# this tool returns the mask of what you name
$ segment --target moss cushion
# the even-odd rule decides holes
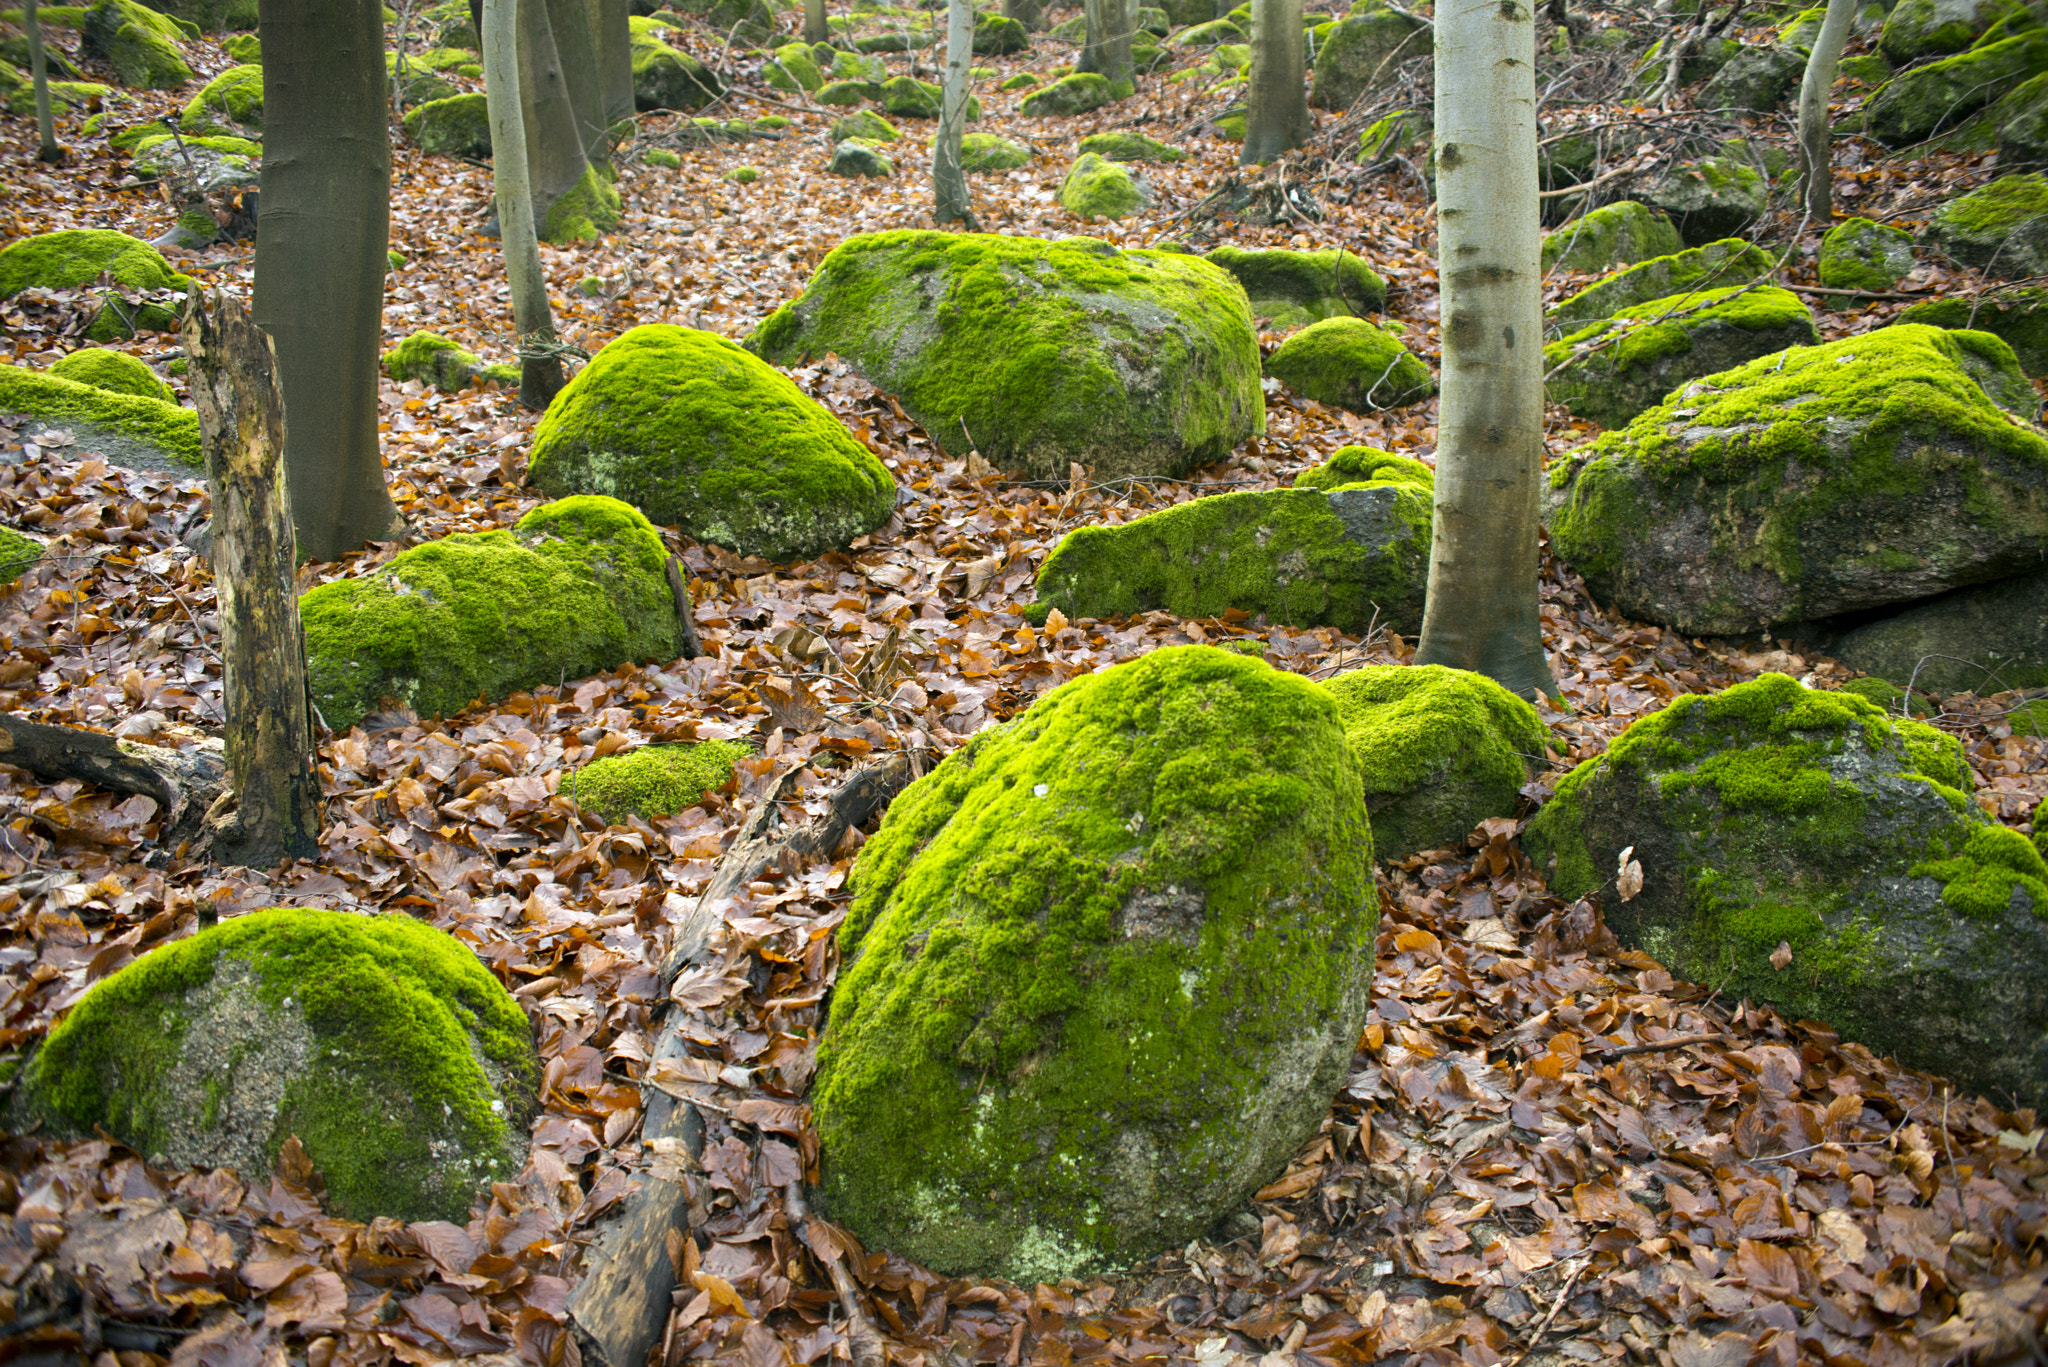
[[[1355,317],[1333,317],[1304,328],[1286,340],[1265,363],[1265,371],[1305,397],[1359,413],[1406,406],[1435,394],[1436,382],[1424,362],[1413,356],[1391,332]]]

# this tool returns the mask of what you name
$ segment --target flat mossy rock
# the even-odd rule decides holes
[[[1013,721],[983,731],[895,799],[848,879],[854,898],[837,937],[842,964],[813,1084],[822,1210],[865,1241],[947,1274],[998,1275],[1025,1286],[1127,1265],[1197,1237],[1278,1173],[1323,1121],[1348,1068],[1369,996],[1377,915],[1369,822],[1334,701],[1317,685],[1230,650],[1196,646],[1162,649],[1058,687]]]
[[[160,252],[149,243],[117,231],[104,229],[67,229],[18,239],[0,251],[0,298],[10,297],[26,288],[73,289],[94,284],[104,275],[126,291],[184,291],[191,283],[190,278],[174,270]],[[136,330],[175,330],[179,319],[172,305],[147,303],[131,308],[116,292],[103,297],[103,308],[86,330],[90,340],[105,340],[133,335]]]
[[[1435,51],[1430,23],[1398,10],[1374,4],[1354,7],[1350,16],[1336,22],[1319,44],[1314,60],[1310,103],[1318,108],[1340,112],[1350,109],[1367,90],[1395,84],[1401,64],[1413,58],[1429,59]]]
[[[880,84],[861,81],[835,80],[827,83],[813,97],[813,103],[828,107],[849,107],[880,98]]]
[[[211,79],[183,109],[179,125],[185,133],[198,135],[225,134],[260,139],[263,125],[263,68],[259,63],[233,66]]]
[[[1026,116],[1073,116],[1091,111],[1109,102],[1113,97],[1110,81],[1097,73],[1073,73],[1036,90],[1022,100],[1019,109]]]
[[[1484,675],[1438,665],[1370,666],[1342,673],[1325,685],[1338,704],[1347,742],[1359,767],[1378,859],[1401,859],[1424,850],[1464,846],[1465,836],[1486,819],[1514,815],[1523,786],[1548,764],[1549,734],[1533,707]]]
[[[1822,283],[1828,287],[1883,292],[1892,290],[1915,266],[1912,236],[1899,229],[1856,216],[1837,224],[1823,237],[1818,254],[1818,271]]]
[[[1747,284],[1768,274],[1775,265],[1773,258],[1752,244],[1732,238],[1645,261],[1599,281],[1556,305],[1547,313],[1547,328],[1554,331],[1609,317],[1630,306],[1674,295],[1689,289],[1707,289]]]
[[[1560,266],[1567,270],[1591,272],[1603,271],[1680,252],[1683,245],[1677,231],[1664,215],[1639,202],[1623,200],[1600,207],[1546,235],[1541,248],[1541,266],[1546,272]]]
[[[1406,477],[1368,477],[1323,487],[1313,484],[1286,490],[1238,492],[1197,499],[1114,526],[1087,526],[1068,533],[1040,567],[1037,600],[1076,618],[1119,617],[1162,609],[1182,618],[1217,618],[1234,609],[1277,624],[1305,627],[1325,625],[1362,637],[1376,625],[1409,635],[1419,631],[1425,597],[1432,521],[1432,485]]]
[[[636,33],[631,42],[632,72],[635,109],[639,111],[672,110],[686,111],[700,109],[725,91],[725,82],[691,55],[651,36]]]
[[[1187,160],[1189,153],[1141,134],[1126,132],[1106,132],[1090,135],[1082,139],[1078,146],[1079,152],[1095,154],[1109,161],[1122,162],[1175,162]]]
[[[2048,970],[2048,866],[2022,835],[1987,822],[1968,797],[1971,779],[1958,743],[1922,722],[1893,718],[1853,693],[1813,691],[1782,675],[1770,674],[1713,695],[1687,695],[1630,727],[1600,756],[1572,770],[1523,834],[1523,845],[1559,897],[1592,895],[1611,881],[1621,849],[1633,847],[1645,881],[1634,900],[1601,899],[1607,925],[1623,943],[1653,955],[1679,977],[1715,986],[1730,999],[1769,1002],[1787,1018],[1823,1021],[1846,1039],[2024,1106],[2048,1106],[2048,996],[2038,989]],[[1793,956],[1781,970],[1771,959],[1782,944]]]
[[[395,381],[421,380],[445,392],[458,392],[469,387],[478,377],[514,387],[520,382],[519,368],[509,365],[490,366],[449,338],[428,330],[410,335],[381,359],[385,373]]]
[[[942,449],[964,454],[970,444],[997,467],[1037,478],[1066,478],[1073,462],[1090,466],[1097,478],[1181,472],[1220,458],[1264,425],[1259,354],[1244,293],[1227,273],[1196,256],[1157,250],[1124,250],[1094,238],[1037,238],[900,230],[852,237],[826,257],[803,295],[765,320],[747,345],[778,363],[834,351],[870,382],[896,396]]]
[[[831,127],[829,136],[834,143],[855,140],[871,142],[896,141],[901,135],[897,129],[885,119],[872,111],[863,110],[840,118]]]
[[[1029,164],[1032,154],[1029,148],[991,133],[966,133],[961,136],[960,161],[963,170],[972,173],[980,173],[1016,169]]]
[[[893,161],[876,146],[866,139],[848,139],[835,145],[827,167],[831,174],[847,177],[863,177],[878,178],[890,176],[894,170]]]
[[[1923,238],[1960,262],[1999,276],[2018,278],[2048,273],[2048,178],[2037,172],[2007,174],[1942,206],[1931,216]]]
[[[471,92],[421,104],[407,110],[403,122],[406,133],[420,150],[430,155],[476,158],[489,157],[491,149],[490,127],[485,95]]]
[[[2000,290],[1977,298],[1945,298],[1915,302],[1900,313],[1894,321],[1929,325],[1950,329],[1986,330],[2002,338],[2012,347],[2023,372],[2032,377],[2048,376],[2048,288],[2021,287]]]
[[[23,1071],[15,1119],[34,1117],[76,1134],[104,1132],[164,1167],[232,1167],[250,1185],[265,1182],[285,1141],[295,1135],[326,1184],[329,1208],[342,1218],[466,1222],[475,1199],[523,1167],[540,1072],[529,1022],[520,1006],[465,943],[405,916],[275,908],[236,918],[149,952],[94,986],[50,1033]]]
[[[1226,244],[1209,251],[1207,259],[1235,276],[1251,302],[1254,318],[1268,318],[1274,330],[1287,330],[1333,317],[1362,315],[1385,308],[1387,283],[1358,256],[1341,250],[1299,251],[1283,249],[1245,249]]]
[[[135,464],[182,473],[202,471],[203,461],[197,413],[155,398],[119,393],[50,372],[37,372],[0,364],[0,414],[18,414],[73,430],[75,451],[102,455],[117,464]]]
[[[1683,384],[1795,346],[1812,345],[1821,340],[1810,309],[1795,293],[1769,286],[1697,291],[1631,306],[1612,317],[1573,332],[1544,348],[1545,371],[1552,371],[1580,348],[1592,348],[1618,331],[1623,340],[1587,352],[1546,383],[1548,399],[1607,427],[1621,427]]]
[[[1121,219],[1135,214],[1150,204],[1152,199],[1149,190],[1123,166],[1092,153],[1083,153],[1071,166],[1058,191],[1058,202],[1069,212],[1083,218]]]
[[[1563,499],[1550,518],[1552,548],[1584,576],[1593,595],[1630,617],[1674,627],[1688,635],[1722,635],[1902,603],[2020,572],[2048,552],[2048,437],[2028,421],[2038,400],[2005,343],[1988,333],[1902,325],[1758,360],[1683,386],[1659,405],[1553,468],[1552,483]]]
[[[2020,10],[2023,0],[1900,0],[1886,16],[1878,42],[1879,51],[1895,66],[1902,67],[1924,58],[1959,53],[1969,48],[1995,24]]]
[[[39,562],[45,551],[42,543],[11,528],[0,526],[0,585],[11,584]]]
[[[1265,362],[1265,373],[1282,381],[1302,396],[1361,414],[1418,403],[1436,393],[1436,383],[1426,364],[1411,354],[1395,335],[1361,318],[1334,317],[1309,325],[1287,339]]]
[[[683,634],[666,577],[667,554],[656,530],[636,510],[611,498],[578,496],[540,506],[508,530],[457,534],[410,548],[367,575],[328,582],[300,596],[311,692],[328,727],[344,733],[389,697],[421,716],[451,716],[478,698],[499,699],[528,686],[586,677],[631,661],[670,661],[682,652]]]
[[[778,562],[805,560],[841,548],[887,521],[895,506],[895,483],[886,468],[823,407],[758,357],[716,334],[669,325],[642,325],[608,343],[556,397],[536,428],[528,479],[551,497],[569,493],[605,494],[628,501],[662,524],[678,526],[686,536]]]
[[[122,85],[144,89],[177,89],[191,82],[194,73],[184,57],[181,44],[184,34],[171,19],[133,0],[97,0],[87,11],[80,32],[81,55],[106,61],[113,69]]]
[[[1669,215],[1684,242],[1696,246],[1746,232],[1761,219],[1768,205],[1768,189],[1763,174],[1752,166],[1724,157],[1711,157],[1669,168],[1642,189],[1642,202]]]
[[[630,815],[652,821],[684,810],[731,781],[736,762],[751,753],[745,744],[735,741],[707,741],[698,743],[646,746],[628,753],[605,756],[579,768],[565,788],[580,807],[610,824],[624,824]]]
[[[101,348],[86,348],[68,354],[52,365],[47,374],[86,385],[112,393],[143,398],[175,406],[176,394],[146,363],[131,355]]]
[[[1702,86],[1695,100],[1699,108],[1765,114],[1784,108],[1798,93],[1807,61],[1807,53],[1786,44],[1745,46],[1733,55]]]
[[[2048,685],[2048,571],[2039,571],[1968,587],[1913,605],[1893,615],[1854,627],[1829,641],[1827,653],[1851,667],[1903,685],[1945,693],[1971,691],[1982,695]]]
[[[1868,102],[1866,131],[1875,139],[1894,148],[1916,143],[1952,128],[2048,66],[2048,32],[2034,28],[1898,74]]]

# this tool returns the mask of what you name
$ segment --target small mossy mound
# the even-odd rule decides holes
[[[837,937],[842,963],[813,1085],[823,1211],[865,1240],[946,1273],[996,1274],[1026,1285],[1128,1264],[1197,1236],[1274,1176],[1325,1117],[1363,1025],[1377,916],[1369,822],[1333,700],[1316,685],[1233,651],[1194,646],[1160,650],[1060,686],[1010,723],[984,730],[896,799],[849,877],[854,899]]]
[[[238,64],[261,64],[262,54],[260,37],[255,33],[233,34],[222,43],[223,50],[232,61]]]
[[[941,115],[943,104],[943,91],[940,86],[905,76],[897,76],[881,84],[881,101],[886,112],[894,116],[936,120]],[[979,100],[969,94],[966,104],[966,120],[978,121],[980,117]]]
[[[319,586],[301,596],[310,689],[328,726],[344,732],[390,697],[422,716],[454,714],[479,697],[496,700],[525,687],[584,677],[632,661],[669,661],[681,653],[683,636],[665,573],[667,554],[655,529],[634,509],[613,499],[587,496],[561,499],[532,510],[513,529],[451,536],[411,548],[369,574]]]
[[[1334,317],[1312,324],[1291,336],[1265,361],[1265,371],[1305,397],[1359,413],[1400,407],[1423,400],[1437,392],[1434,379],[1426,365],[1406,350],[1399,339],[1382,328],[1356,317]]]
[[[98,1130],[171,1167],[233,1167],[250,1183],[263,1182],[285,1140],[295,1135],[326,1182],[331,1210],[344,1218],[466,1221],[474,1198],[522,1167],[539,1076],[530,1023],[517,1003],[462,941],[403,916],[275,908],[240,917],[154,950],[93,987],[55,1028],[24,1070],[18,1110],[86,1135]]]
[[[1775,264],[1771,256],[1751,244],[1732,238],[1645,261],[1599,281],[1556,305],[1548,312],[1547,325],[1554,330],[1610,317],[1629,306],[1675,295],[1687,290],[1730,287],[1749,283],[1769,273]]]
[[[862,110],[838,119],[832,126],[829,136],[834,143],[846,141],[885,142],[897,140],[901,135],[897,129],[885,119],[872,111]]]
[[[1815,692],[1782,675],[1770,674],[1715,694],[1686,696],[1628,728],[1602,755],[1575,768],[1523,834],[1523,844],[1556,893],[1566,899],[1595,894],[1612,877],[1620,850],[1632,846],[1646,878],[1634,900],[1602,899],[1607,924],[1624,943],[1652,954],[1679,976],[1777,1007],[1787,1018],[1821,1020],[1853,1041],[2023,1105],[2048,1104],[2048,997],[2037,989],[2048,964],[2048,866],[2020,834],[1988,823],[1969,799],[1970,776],[1958,742],[1920,721],[1894,717],[1850,692]],[[1793,957],[1782,970],[1770,958],[1782,943]]]
[[[1395,455],[1362,445],[1342,447],[1326,462],[1314,466],[1298,475],[1294,482],[1295,487],[1318,488],[1329,491],[1353,485],[1387,481],[1413,484],[1425,490],[1433,490],[1433,472],[1429,466],[1414,458]]]
[[[1585,347],[1574,364],[1546,382],[1549,400],[1565,404],[1573,413],[1612,428],[1623,425],[1683,384],[1795,346],[1815,344],[1821,339],[1810,310],[1797,294],[1770,286],[1699,291],[1630,306],[1610,318],[1573,332],[1544,349],[1545,371],[1550,372]],[[1601,347],[1603,340],[1619,333],[1622,339]]]
[[[407,106],[450,98],[460,93],[458,87],[422,63],[420,54],[385,52],[388,90],[397,103]]]
[[[1726,157],[1712,157],[1670,168],[1642,190],[1642,202],[1668,215],[1685,243],[1695,246],[1745,233],[1761,219],[1768,203],[1768,189],[1763,174],[1754,167]]]
[[[516,386],[520,380],[519,368],[509,365],[490,366],[446,336],[423,330],[409,336],[381,358],[385,373],[395,381],[422,380],[446,392],[459,392],[479,378]]]
[[[1931,325],[1947,329],[1971,329],[1990,332],[2006,341],[2013,349],[2022,370],[2030,377],[2048,376],[2048,288],[2024,287],[2005,289],[1976,298],[1943,298],[1913,303],[1898,315],[1895,322]]]
[[[2037,570],[1984,584],[1972,585],[1904,608],[1897,613],[1853,627],[1829,640],[1826,652],[1848,666],[1899,683],[1947,694],[1968,691],[1983,695],[2048,685],[2048,571]]]
[[[852,106],[880,98],[879,84],[860,81],[835,80],[827,83],[813,97],[813,103],[828,107],[843,107]]]
[[[1058,191],[1058,202],[1071,213],[1083,218],[1119,219],[1133,215],[1150,203],[1150,194],[1124,166],[1091,153],[1083,153],[1071,166]]]
[[[1428,21],[1389,7],[1375,4],[1357,7],[1319,38],[1315,54],[1310,102],[1318,108],[1340,112],[1353,108],[1363,94],[1395,85],[1402,64],[1420,57],[1425,70],[1434,51],[1432,30]]]
[[[418,105],[407,110],[403,122],[406,133],[421,150],[430,155],[476,158],[488,157],[491,151],[490,128],[485,95],[478,93],[459,95]]]
[[[1841,685],[1839,691],[1852,693],[1872,703],[1891,716],[1927,717],[1933,711],[1917,693],[1909,695],[1905,689],[1885,679],[1873,676],[1851,680]]]
[[[1912,237],[1899,229],[1858,217],[1845,220],[1830,230],[1823,239],[1818,253],[1818,272],[1824,286],[1880,292],[1891,291],[1915,266]]]
[[[175,392],[145,363],[132,355],[100,348],[86,348],[66,355],[50,367],[48,374],[113,393],[138,397],[176,406]]]
[[[1358,764],[1379,859],[1398,859],[1429,849],[1463,846],[1466,835],[1485,819],[1514,815],[1521,789],[1548,761],[1549,734],[1532,706],[1483,675],[1438,665],[1370,666],[1338,675],[1325,686],[1338,704],[1347,741]]]
[[[2015,278],[2048,273],[2048,179],[2036,172],[2003,175],[1985,185],[1942,206],[1931,216],[1923,238],[1957,260],[1996,275]]]
[[[180,122],[182,130],[193,135],[226,134],[260,139],[263,123],[263,67],[258,63],[232,67],[210,80],[184,108]]]
[[[1109,102],[1114,96],[1107,78],[1095,73],[1075,73],[1063,77],[1025,97],[1018,108],[1024,115],[1038,117],[1065,117],[1089,112]]]
[[[0,413],[21,414],[45,421],[84,427],[77,435],[80,450],[105,445],[109,456],[123,455],[123,443],[132,443],[159,457],[196,470],[203,466],[197,413],[156,399],[115,392],[50,373],[36,372],[9,365],[0,365]]]
[[[630,815],[652,820],[683,811],[731,780],[736,762],[750,753],[746,744],[730,741],[709,741],[690,744],[647,746],[629,753],[606,756],[579,768],[572,781],[571,794],[580,807],[610,824],[623,824]]]
[[[557,396],[535,430],[528,478],[548,494],[593,493],[618,497],[696,539],[779,562],[805,560],[844,546],[887,520],[895,505],[895,483],[884,466],[831,413],[754,355],[714,334],[668,325],[644,325],[610,342]]]
[[[1274,330],[1289,330],[1333,317],[1358,316],[1385,308],[1387,282],[1356,255],[1342,250],[1299,251],[1283,249],[1247,249],[1225,244],[1208,252],[1207,259],[1235,276],[1244,289],[1255,317],[1269,318]]]
[[[961,139],[960,162],[963,169],[971,174],[1015,169],[1028,165],[1032,154],[1028,148],[991,133],[964,133]]]
[[[174,270],[158,250],[146,242],[117,231],[101,229],[69,229],[22,238],[0,250],[0,298],[10,297],[25,288],[72,289],[93,284],[106,275],[125,291],[184,291],[192,281]],[[168,330],[178,326],[177,314],[169,304],[128,305],[116,292],[103,297],[103,307],[85,333],[92,341],[131,336],[137,330]]]
[[[762,67],[765,82],[771,87],[794,93],[807,93],[819,91],[825,83],[825,77],[810,49],[801,42],[790,42],[776,48]]]
[[[1008,55],[1027,51],[1030,45],[1028,32],[1021,21],[992,14],[982,13],[976,15],[971,51],[977,56]]]
[[[1020,72],[1003,81],[998,88],[1004,91],[1010,91],[1034,87],[1040,83],[1040,79],[1037,75],[1027,72]]]
[[[42,544],[10,528],[0,525],[0,585],[9,584],[18,579],[40,561],[44,551]]]
[[[194,73],[184,57],[180,43],[184,35],[172,20],[133,0],[97,0],[87,12],[81,30],[81,55],[107,61],[123,85],[145,89],[177,89],[191,82]]]
[[[541,239],[559,245],[574,242],[597,242],[620,221],[622,209],[619,193],[615,185],[593,166],[587,166],[577,184],[557,197],[549,206],[542,226]]]
[[[824,260],[803,296],[769,316],[747,345],[781,364],[835,351],[871,382],[897,396],[941,448],[963,454],[971,446],[999,468],[1064,479],[1074,461],[1091,466],[1100,479],[1135,474],[1174,474],[1222,456],[1264,423],[1257,344],[1242,291],[1226,273],[1198,257],[1158,250],[1123,250],[1094,238],[1037,239],[980,234],[897,231],[851,237]]]
[[[1916,143],[1958,126],[1970,116],[2048,66],[2048,32],[2036,28],[1975,46],[1968,51],[1901,72],[1876,93],[1867,106],[1868,135],[1890,147],[1901,147]]]
[[[894,172],[893,161],[867,139],[849,139],[838,143],[834,148],[827,169],[833,174],[848,177],[887,177]]]
[[[642,155],[641,160],[646,164],[670,170],[680,169],[681,159],[675,152],[661,148],[650,148]]]
[[[1734,634],[1839,613],[1899,604],[2020,571],[2048,549],[2048,435],[2014,419],[2012,405],[2038,403],[2009,348],[1991,334],[1902,324],[1815,347],[1800,347],[1693,382],[1556,468],[1551,479],[1564,498],[1550,518],[1553,548],[1583,575],[1595,596],[1633,617],[1700,635]]]
[[[1127,132],[1106,132],[1087,136],[1077,145],[1081,153],[1091,153],[1114,162],[1178,162],[1188,158],[1188,152],[1140,134]]]
[[[1617,201],[1589,212],[1547,235],[1542,244],[1541,265],[1546,272],[1559,266],[1574,271],[1602,271],[1680,252],[1683,245],[1675,228],[1662,214],[1636,201]]]

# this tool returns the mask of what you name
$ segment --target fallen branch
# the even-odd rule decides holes
[[[1725,1041],[1726,1036],[1718,1032],[1675,1037],[1653,1042],[1621,1046],[1597,1045],[1602,1058],[1612,1058],[1666,1051],[1698,1045]]]
[[[1789,284],[1781,287],[1793,292],[1805,294],[1862,298],[1874,300],[1900,300],[1911,301],[1939,297],[1938,292],[1932,291],[1909,292],[1891,291],[1871,291],[1854,289]]]
[[[688,593],[679,558],[671,553],[665,567],[666,576],[680,623],[683,640],[682,659],[700,659],[705,654],[694,620],[693,603]]]
[[[845,1257],[835,1247],[834,1256],[824,1261],[847,1322],[847,1335],[852,1367],[885,1367],[886,1354],[882,1339],[862,1306],[859,1291],[845,1265]],[[831,1243],[830,1239],[813,1241],[808,1236],[808,1214],[800,1182],[793,1182],[783,1188],[785,1210],[815,1254],[819,1243]]]
[[[43,724],[0,713],[0,762],[22,768],[46,780],[77,779],[114,792],[145,795],[157,804],[161,824],[158,844],[173,851],[200,836],[208,807],[228,788],[229,778],[223,741],[209,739],[184,749],[146,744],[98,732]]]

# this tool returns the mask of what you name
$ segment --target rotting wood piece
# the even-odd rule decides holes
[[[223,742],[210,738],[183,749],[147,744],[104,733],[39,723],[0,713],[0,762],[21,768],[47,780],[77,779],[114,792],[145,795],[157,804],[160,820],[159,844],[173,851],[202,834],[204,813],[228,786],[228,772]]]

